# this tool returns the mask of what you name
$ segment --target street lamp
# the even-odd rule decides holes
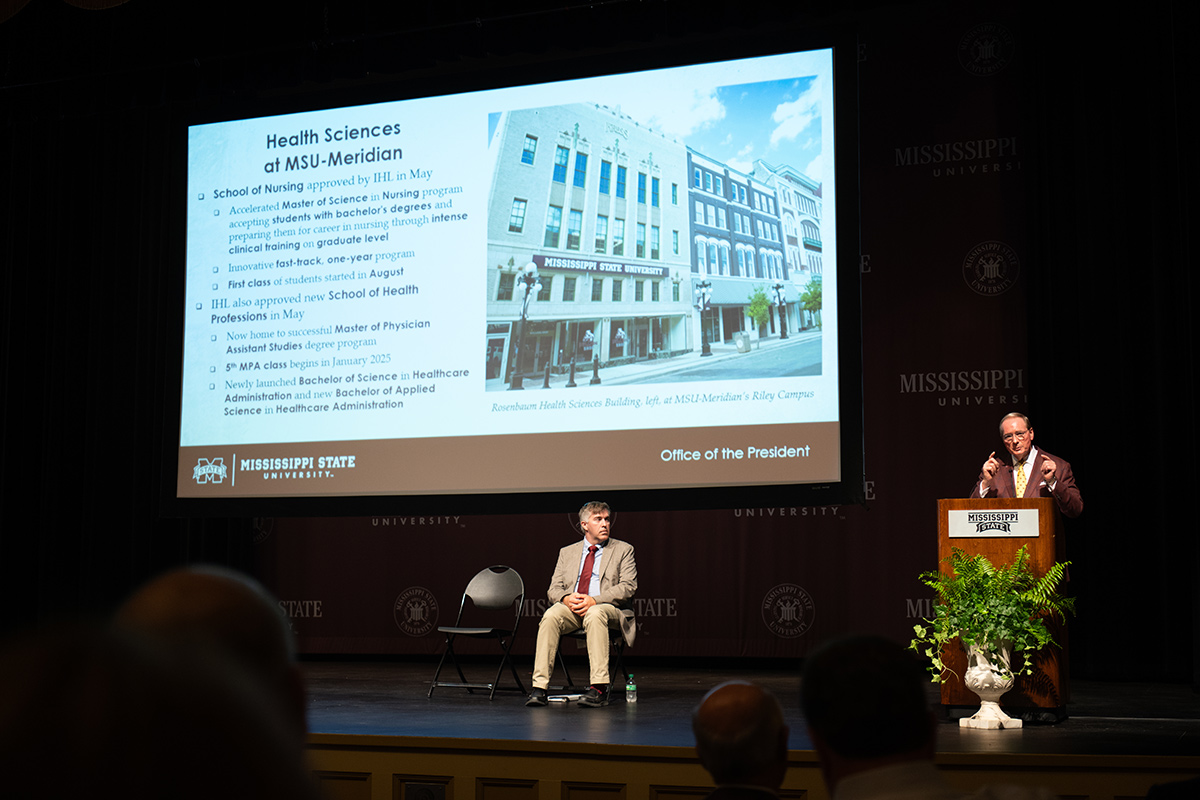
[[[783,340],[788,338],[786,323],[787,310],[786,309],[786,288],[785,284],[781,282],[777,282],[772,288],[774,292],[775,298],[779,313],[781,334],[779,339]]]
[[[704,322],[703,313],[711,309],[712,283],[708,280],[704,280],[696,284],[695,294],[696,298],[695,306],[701,314],[701,323],[703,342],[701,357],[707,357],[712,355],[707,329]]]
[[[523,379],[519,372],[521,352],[528,313],[528,308],[532,295],[541,292],[541,287],[537,270],[537,264],[531,261],[525,267],[517,277],[517,281],[524,291],[521,310],[520,327],[517,338],[513,369],[509,390],[523,390]]]

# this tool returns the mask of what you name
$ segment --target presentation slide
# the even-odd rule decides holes
[[[815,483],[840,480],[837,243],[832,50],[815,51],[199,125],[188,128],[186,285],[177,495],[186,498],[497,493]]]

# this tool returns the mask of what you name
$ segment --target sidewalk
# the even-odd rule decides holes
[[[822,333],[821,329],[811,329],[789,334],[788,340],[781,340],[778,335],[752,342],[750,353],[740,354],[733,343],[710,344],[712,356],[704,358],[698,350],[672,358],[659,360],[641,361],[621,366],[600,368],[600,386],[621,385],[635,381],[641,383],[653,382],[652,378],[697,366],[703,361],[706,366],[734,358],[748,356],[761,350],[769,350],[819,338]],[[593,373],[591,361],[576,364],[575,389],[589,389]],[[544,375],[524,378],[524,391],[535,391],[544,389]],[[551,373],[549,389],[568,388],[569,373],[559,374]],[[491,391],[507,390],[507,384],[501,379],[486,380],[486,390]]]

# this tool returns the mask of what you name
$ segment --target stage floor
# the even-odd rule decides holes
[[[366,661],[309,661],[302,664],[309,691],[309,728],[312,733],[596,743],[692,747],[690,712],[709,688],[733,677],[756,681],[771,689],[781,701],[791,729],[790,750],[812,750],[799,709],[797,671],[766,669],[753,670],[709,669],[675,665],[632,666],[638,685],[638,704],[629,706],[618,694],[611,706],[599,709],[578,708],[572,703],[529,709],[516,691],[499,691],[491,702],[485,692],[439,688],[430,699],[426,697],[436,663],[420,660],[396,662]],[[938,731],[938,751],[948,753],[1179,756],[1200,756],[1200,697],[1187,685],[1072,681],[1068,719],[1058,724],[1029,724],[1020,730],[980,731],[959,728],[956,720],[944,720]],[[486,682],[494,673],[494,664],[467,664],[467,678]],[[937,688],[930,684],[931,703],[937,703]],[[528,671],[521,674],[528,687]]]

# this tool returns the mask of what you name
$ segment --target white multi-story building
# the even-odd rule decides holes
[[[751,296],[756,288],[762,288],[770,298],[772,286],[788,279],[783,247],[783,232],[775,190],[770,184],[735,170],[688,147],[689,202],[692,210],[691,227],[693,289],[704,281],[708,284],[710,296],[709,307],[703,314],[701,322],[703,332],[711,342],[729,341],[736,332],[750,329],[754,338],[759,334],[746,316]],[[774,330],[774,318],[767,324]]]
[[[784,231],[784,244],[788,269],[787,294],[789,329],[808,328],[816,323],[813,313],[803,310],[797,302],[809,283],[822,281],[822,207],[821,184],[789,165],[771,166],[760,159],[755,161],[751,174],[773,188],[779,201],[779,209]]]
[[[548,363],[555,372],[565,371],[573,360],[585,368],[597,357],[602,365],[654,358],[690,350],[691,299],[687,281],[691,269],[686,184],[686,151],[683,145],[605,106],[581,103],[507,112],[500,115],[491,143],[494,166],[488,204],[487,336],[488,378],[509,378],[515,371],[528,376],[541,374]],[[529,302],[523,333],[519,331],[525,292],[522,272],[535,263],[540,291]]]

